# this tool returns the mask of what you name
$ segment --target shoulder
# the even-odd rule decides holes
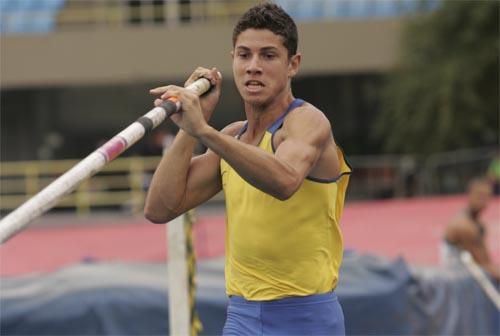
[[[459,216],[453,220],[449,224],[446,229],[446,235],[450,238],[461,240],[475,239],[478,234],[476,227],[471,223],[469,219],[464,216]]]
[[[294,126],[298,125],[319,130],[330,130],[331,126],[329,121],[323,112],[313,105],[309,103],[305,102],[304,104],[292,110],[287,116],[284,121],[284,126]]]
[[[243,126],[244,126],[245,122],[246,121],[236,121],[238,122],[234,122],[228,125],[221,130],[221,133],[232,136],[236,136],[240,131]]]
[[[283,129],[287,137],[288,136],[295,136],[293,135],[312,137],[316,140],[312,142],[323,143],[332,137],[332,131],[330,122],[323,112],[311,104],[306,102],[301,106],[296,108],[289,113],[286,117],[283,124]]]

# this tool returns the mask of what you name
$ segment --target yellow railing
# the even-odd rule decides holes
[[[54,208],[75,208],[78,214],[86,214],[95,208],[109,207],[126,209],[134,213],[140,213],[143,208],[146,192],[151,177],[161,157],[131,157],[129,158],[119,158],[103,168],[100,172],[80,185],[75,191],[61,200]],[[55,160],[51,161],[29,161],[7,162],[0,163],[0,210],[4,213],[16,208],[49,184],[76,164],[79,160]]]

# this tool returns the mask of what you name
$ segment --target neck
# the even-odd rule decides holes
[[[294,99],[290,90],[282,97],[277,97],[267,104],[252,104],[245,102],[245,111],[248,122],[247,133],[253,137],[261,134],[271,126],[273,122],[279,118],[283,114]]]
[[[477,209],[474,209],[470,207],[467,210],[467,211],[469,215],[473,220],[478,221],[479,217],[481,211]]]

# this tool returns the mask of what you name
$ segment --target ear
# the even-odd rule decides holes
[[[232,59],[234,59],[234,50],[231,50],[230,53]]]
[[[299,52],[291,57],[289,61],[288,72],[288,76],[291,78],[295,76],[298,73],[301,61],[301,55]]]

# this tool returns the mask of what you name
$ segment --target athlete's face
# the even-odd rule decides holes
[[[265,105],[269,103],[289,88],[290,79],[297,73],[300,62],[300,54],[296,54],[289,58],[287,49],[284,46],[281,37],[266,29],[247,29],[239,34],[236,40],[234,50],[232,51],[233,63],[233,72],[236,85],[243,99],[247,103],[257,105]]]
[[[488,203],[491,198],[492,194],[492,187],[487,183],[479,182],[472,185],[469,190],[469,205],[472,210],[479,212],[483,211],[487,207]]]

